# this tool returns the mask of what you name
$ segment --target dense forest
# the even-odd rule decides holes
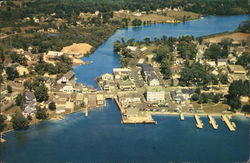
[[[203,14],[204,15],[224,15],[245,14],[249,13],[249,9],[248,0],[177,0],[135,0],[137,1],[129,0],[101,0],[103,1],[95,0],[47,0],[19,1],[19,3],[15,3],[10,0],[7,0],[7,8],[1,8],[0,16],[1,26],[6,25],[11,22],[14,23],[15,19],[19,19],[34,15],[41,13],[46,14],[50,14],[54,12],[57,14],[57,17],[65,17],[63,18],[71,17],[77,15],[81,12],[89,12],[93,13],[97,10],[104,12],[108,12],[121,9],[128,9],[134,11],[138,9],[142,11],[146,11],[155,10],[159,8],[172,7],[183,7],[185,11],[190,11]]]

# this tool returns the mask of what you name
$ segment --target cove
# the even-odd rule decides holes
[[[82,112],[75,113],[67,116],[61,121],[46,121],[32,126],[26,130],[9,132],[5,135],[6,143],[0,144],[0,161],[8,163],[70,163],[97,162],[114,163],[118,162],[123,163],[152,163],[181,162],[220,163],[242,162],[249,160],[249,119],[242,117],[234,117],[233,120],[237,126],[236,132],[230,132],[224,123],[218,117],[216,120],[219,126],[219,130],[213,130],[207,119],[203,117],[204,129],[196,129],[193,117],[185,117],[185,121],[180,121],[178,116],[155,116],[154,119],[158,121],[158,125],[122,125],[119,110],[113,100],[107,100],[107,106],[100,109],[96,109],[89,112],[89,116],[85,118]],[[241,21],[248,19],[246,15],[238,16],[211,16],[201,19],[179,24],[163,24],[151,25],[143,27],[122,29],[119,30],[105,42],[92,54],[87,58],[82,58],[86,61],[93,61],[93,64],[77,66],[73,69],[79,82],[97,87],[95,83],[95,78],[106,72],[111,73],[114,67],[120,67],[119,58],[113,51],[112,43],[121,37],[128,39],[132,37],[139,41],[146,37],[155,38],[153,37],[190,35],[199,36],[234,30]]]

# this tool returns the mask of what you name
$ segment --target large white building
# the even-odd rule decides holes
[[[165,100],[165,92],[161,86],[150,86],[148,87],[147,88],[146,97],[147,101],[154,102],[160,102]]]

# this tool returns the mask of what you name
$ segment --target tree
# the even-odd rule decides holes
[[[242,107],[242,111],[245,112],[250,113],[250,105],[248,104],[249,105],[245,105]]]
[[[214,96],[213,94],[212,100],[214,103],[218,103],[220,100],[220,95],[219,94],[215,94]]]
[[[53,111],[56,110],[56,105],[54,101],[52,101],[51,103],[50,101],[48,108],[49,106],[49,109]]]
[[[20,111],[16,111],[14,115],[12,117],[12,121],[11,119],[12,123],[13,129],[17,130],[18,129],[22,129],[28,127],[29,123],[29,120],[25,118],[21,112]]]
[[[229,96],[228,100],[227,98],[227,103],[230,105],[232,110],[239,109],[241,106],[240,97],[238,96]]]
[[[7,89],[8,93],[12,93],[13,91],[11,86],[9,85],[8,84]]]
[[[196,93],[191,96],[192,101],[196,101],[199,100],[199,95]]]
[[[208,95],[205,93],[201,93],[198,103],[207,103],[208,101]]]
[[[17,70],[12,67],[7,67],[6,70],[7,78],[8,80],[12,80],[13,82],[14,79],[19,77],[19,74]]]
[[[48,99],[48,88],[44,85],[46,84],[42,83],[37,87],[35,87],[34,91],[35,97],[36,95],[36,100],[39,102],[47,101]]]
[[[19,95],[17,96],[15,101],[17,106],[21,106],[22,108],[24,100],[22,95],[21,94],[17,94]]]
[[[139,19],[134,19],[132,22],[133,27],[134,26],[138,26],[142,25],[142,21]]]
[[[36,117],[37,119],[41,119],[44,120],[48,118],[47,112],[45,107],[43,108],[39,107],[41,106],[36,106]]]

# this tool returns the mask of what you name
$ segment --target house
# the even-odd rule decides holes
[[[218,59],[217,62],[217,66],[226,66],[227,64],[227,58],[222,58],[224,59]]]
[[[143,64],[141,65],[142,67],[142,76],[143,76],[145,81],[149,83],[147,84],[150,86],[157,86],[159,85],[159,81],[154,71],[153,72],[153,67],[149,64]]]
[[[74,72],[70,71],[68,72],[61,77],[57,82],[57,84],[66,84],[70,82],[70,81],[74,79]]]
[[[136,90],[136,88],[135,83],[129,80],[121,80],[123,81],[119,81],[118,84],[118,88],[122,90],[122,91],[135,90]]]
[[[82,93],[77,93],[76,95],[76,99],[75,104],[77,105],[81,105],[83,103],[84,97]]]
[[[155,73],[156,72],[150,71],[145,71],[144,74],[145,74],[145,78],[148,83],[149,86],[155,86],[159,85],[159,81]]]
[[[139,17],[143,14],[140,12],[133,12],[132,15],[136,17]]]
[[[136,51],[137,49],[137,47],[133,46],[127,46],[127,49],[131,51]]]
[[[216,67],[216,62],[214,61],[208,61],[204,63],[206,63],[206,64],[212,67]]]
[[[36,98],[33,92],[25,92],[24,95],[24,109],[23,114],[26,118],[29,115],[33,115],[36,111],[36,107],[37,103]]]
[[[240,65],[228,65],[228,69],[230,73],[237,74],[246,74],[247,71]]]
[[[134,103],[140,103],[141,101],[141,99],[139,95],[137,94],[128,94],[130,95],[125,95],[119,96],[119,102],[120,102],[122,106],[126,107],[129,105],[127,104]]]
[[[97,93],[96,98],[97,105],[104,105],[104,98],[103,94],[98,94]]]
[[[129,78],[129,77],[131,74],[131,70],[127,68],[114,68],[113,71],[115,78],[115,80],[117,80],[125,78]]]
[[[100,83],[101,88],[105,91],[111,91],[115,89],[115,83],[112,81],[104,81]]]
[[[54,59],[55,58],[63,55],[63,52],[52,51],[48,51],[47,55],[50,59]]]
[[[159,101],[164,101],[165,99],[165,92],[161,86],[150,86],[148,87],[147,88],[146,93],[146,97],[147,101],[153,102],[157,101],[161,102]]]
[[[185,104],[185,100],[184,96],[180,93],[178,93],[175,91],[171,91],[170,93],[172,100],[179,104]]]
[[[146,51],[147,49],[147,47],[143,47],[139,50],[142,52]]]
[[[110,73],[106,73],[102,75],[101,78],[103,81],[112,81],[113,79],[113,75],[109,74]]]

